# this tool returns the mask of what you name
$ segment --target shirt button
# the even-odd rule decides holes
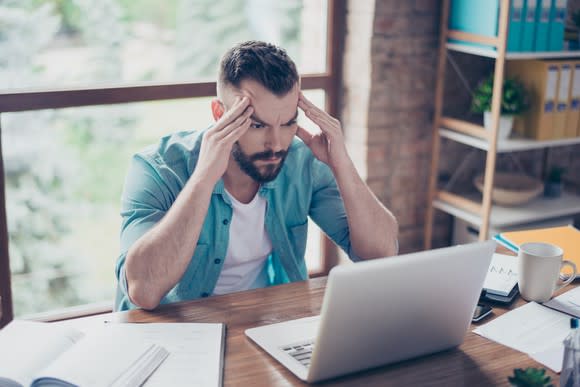
[[[205,298],[209,296],[209,294],[205,292],[201,294],[202,295],[200,296]]]
[[[221,263],[221,259],[217,258],[214,260],[215,265],[216,264],[220,264]]]
[[[225,219],[222,221],[223,225],[228,225],[229,224],[229,220],[227,219]]]

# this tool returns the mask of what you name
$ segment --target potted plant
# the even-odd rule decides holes
[[[510,135],[513,124],[514,116],[523,113],[529,106],[529,95],[522,83],[515,79],[511,78],[505,78],[503,84],[498,138],[506,138]],[[492,74],[480,82],[474,92],[471,107],[471,111],[475,113],[484,113],[484,126],[491,131],[491,108],[494,78]]]
[[[540,369],[532,367],[529,367],[524,370],[520,368],[514,369],[514,374],[508,378],[510,385],[516,387],[549,387],[554,385],[551,382],[551,377],[547,375],[545,369]]]
[[[565,173],[566,169],[562,167],[556,166],[551,169],[546,178],[544,189],[544,197],[555,198],[560,197],[563,191],[563,186],[562,175]]]

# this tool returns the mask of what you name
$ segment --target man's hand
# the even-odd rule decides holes
[[[340,121],[334,118],[324,111],[318,108],[301,93],[300,93],[298,105],[304,112],[308,118],[314,122],[321,130],[318,134],[313,134],[299,126],[297,131],[297,135],[311,150],[316,158],[330,166],[333,169],[337,168],[343,161],[348,160],[348,158]]]
[[[222,177],[227,168],[230,155],[233,145],[248,129],[251,123],[250,117],[253,113],[253,109],[250,105],[249,97],[237,98],[232,109],[223,114],[214,126],[208,129],[204,134],[199,157],[195,172],[214,184]]]

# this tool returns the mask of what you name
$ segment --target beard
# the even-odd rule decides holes
[[[232,148],[232,154],[234,159],[237,163],[242,171],[252,178],[255,181],[259,183],[264,183],[272,181],[277,177],[282,168],[287,154],[287,150],[277,151],[279,152],[267,151],[261,152],[250,155],[246,154],[241,148],[237,141]],[[258,160],[267,160],[272,158],[277,156],[281,160],[276,164],[266,164],[262,167],[258,167],[253,163]]]

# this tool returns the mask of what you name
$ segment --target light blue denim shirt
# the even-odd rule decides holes
[[[308,279],[308,274],[304,259],[307,236],[308,216],[355,261],[359,260],[352,251],[345,208],[334,177],[328,166],[315,158],[308,147],[296,137],[290,147],[284,164],[276,179],[261,186],[258,193],[267,200],[265,227],[272,243],[272,252],[267,261],[268,285],[275,285]],[[121,253],[117,261],[116,272],[118,283],[115,310],[125,310],[137,307],[129,301],[124,267],[127,252],[132,244],[156,224],[165,215],[192,174],[197,164],[203,131],[185,131],[162,138],[159,144],[148,148],[134,156],[126,179],[122,199]],[[212,294],[222,268],[229,240],[229,226],[232,216],[231,202],[220,179],[214,188],[209,207],[198,242],[190,262],[180,281],[162,298],[161,303],[169,303],[206,297]],[[165,257],[170,265],[172,257]]]

